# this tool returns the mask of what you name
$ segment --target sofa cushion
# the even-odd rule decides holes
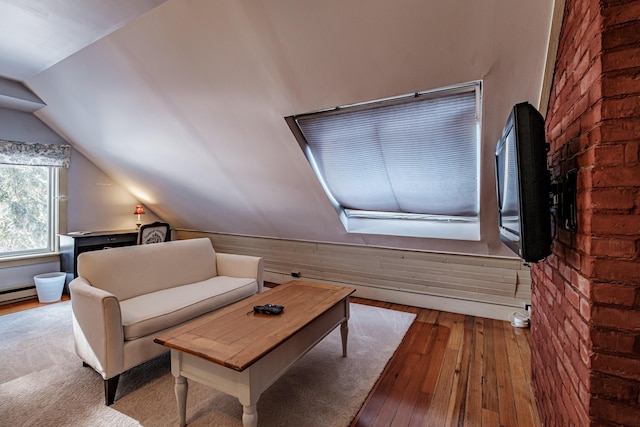
[[[258,292],[258,285],[255,279],[249,278],[239,278],[224,276],[218,276],[203,281],[154,292],[128,299],[120,302],[121,314],[125,340],[132,340],[161,331],[197,317],[255,294]]]
[[[120,301],[157,291],[187,284],[199,282],[217,276],[216,254],[210,240],[206,238],[199,238],[144,245],[120,247],[105,250],[85,252],[78,255],[78,276],[85,278],[93,286],[114,294]]]

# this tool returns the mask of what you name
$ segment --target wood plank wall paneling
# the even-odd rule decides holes
[[[221,233],[201,232],[177,229],[177,239],[206,237],[211,240],[216,251],[259,256],[264,259],[265,279],[279,284],[292,279],[292,272],[299,273],[302,279],[354,285],[380,291],[406,292],[421,296],[434,296],[456,300],[500,306],[504,312],[524,308],[524,304],[530,302],[531,280],[529,268],[519,260],[514,258],[448,254],[365,246],[325,243],[246,236]],[[495,318],[505,318],[503,314]]]

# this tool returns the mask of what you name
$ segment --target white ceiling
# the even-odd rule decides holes
[[[0,1],[0,25],[11,30],[0,38],[0,75],[23,81],[47,106],[35,114],[154,211],[177,227],[274,237],[491,254],[504,253],[497,234],[492,152],[511,105],[524,101],[539,104],[554,0],[475,1],[395,0],[170,0],[156,8],[163,1]],[[484,92],[483,106],[481,200],[482,241],[477,243],[346,234],[285,122],[285,116],[481,79]]]
[[[27,79],[50,67],[81,49],[121,27],[131,20],[152,9],[167,0],[108,0],[0,0],[0,21],[1,25],[0,50],[0,75],[19,81]]]

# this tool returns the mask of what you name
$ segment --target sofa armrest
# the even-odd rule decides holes
[[[245,255],[222,253],[216,252],[216,262],[217,274],[221,276],[255,278],[258,284],[258,294],[264,290],[263,273],[263,258]]]
[[[117,298],[111,293],[93,286],[83,278],[78,277],[69,284],[73,318],[73,329],[76,352],[80,358],[99,372],[104,379],[108,379],[122,372],[124,365],[124,331],[122,326],[120,304]]]

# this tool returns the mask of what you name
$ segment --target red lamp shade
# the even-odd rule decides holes
[[[143,209],[142,205],[136,205],[134,212],[137,216],[136,227],[138,230],[141,226],[141,220],[140,216],[141,214],[145,214],[144,207]]]

